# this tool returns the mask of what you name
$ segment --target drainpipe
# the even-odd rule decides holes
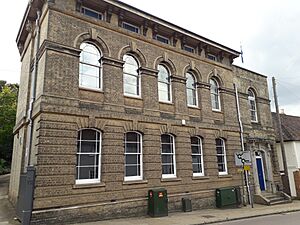
[[[236,102],[238,118],[239,125],[240,131],[240,138],[242,151],[245,151],[244,146],[243,130],[243,126],[241,118],[240,109],[238,94],[237,86],[234,82],[234,88],[235,92]],[[244,170],[244,168],[243,168],[245,179],[249,202],[253,209],[253,204],[251,192],[249,182],[249,176],[248,171]],[[243,166],[244,167],[244,163],[243,162]]]
[[[40,42],[40,20],[41,12],[37,10],[36,29],[35,45],[34,48],[35,49],[34,56],[34,61],[33,70],[31,74],[30,73],[31,79],[31,90],[29,106],[28,113],[27,112],[29,122],[27,130],[26,148],[25,153],[24,172],[27,172],[27,168],[30,164],[30,158],[32,145],[33,127],[33,121],[32,117],[33,107],[35,101],[36,95],[36,80],[38,73],[38,54]]]

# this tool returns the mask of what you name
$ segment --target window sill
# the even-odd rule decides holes
[[[143,184],[147,184],[148,182],[148,180],[136,180],[134,181],[125,181],[124,180],[123,185],[132,185]]]
[[[173,104],[175,103],[171,102],[159,101],[160,104],[175,105]]]
[[[196,109],[200,109],[199,106],[190,105],[186,105],[188,106],[188,108]]]
[[[79,90],[88,91],[100,93],[105,93],[100,89],[93,88],[83,87],[79,87]]]
[[[208,176],[194,176],[193,175],[192,180],[208,180],[211,178]]]
[[[127,98],[135,99],[139,100],[143,100],[141,96],[137,96],[124,94],[124,97]]]
[[[182,181],[182,179],[178,178],[161,178],[161,182],[175,182]]]
[[[212,109],[212,112],[218,113],[222,113],[222,111],[220,110]]]
[[[79,189],[94,188],[105,187],[105,183],[93,183],[89,184],[77,184],[73,185],[73,189]]]
[[[228,174],[223,174],[225,175],[218,175],[218,178],[232,178],[232,175]]]

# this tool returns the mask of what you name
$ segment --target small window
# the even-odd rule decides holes
[[[217,159],[219,175],[226,175],[227,173],[227,165],[226,156],[225,141],[223,139],[219,138],[217,139],[216,140],[216,147]]]
[[[101,56],[100,51],[93,45],[89,43],[82,43],[80,47],[81,51],[80,56],[79,77],[79,84],[82,88],[83,87],[95,89],[102,89],[102,75],[101,60],[100,62]]]
[[[165,135],[161,135],[161,147],[162,167],[162,178],[175,178],[176,176],[176,172],[175,153],[175,145],[174,138],[173,136],[168,134],[163,134]]]
[[[202,145],[202,139],[198,137],[192,137],[191,140],[192,158],[193,176],[203,176],[204,174],[203,156]]]
[[[221,110],[220,101],[219,87],[218,82],[214,79],[210,79],[210,83],[211,87],[210,88],[211,98],[212,110],[216,111],[220,111]]]
[[[171,87],[170,74],[168,70],[165,66],[161,65],[158,65],[158,93],[159,101],[164,102],[171,102]]]
[[[136,132],[129,132],[125,134],[125,176],[124,180],[126,181],[137,180],[141,180],[143,179],[142,174],[142,135]]]
[[[187,73],[186,76],[187,79],[186,82],[187,102],[187,105],[190,106],[197,106],[197,93],[196,80],[194,76],[190,73]]]
[[[101,20],[103,19],[103,17],[102,13],[96,11],[88,8],[86,7],[81,7],[81,13],[87,16],[95,18]]]
[[[248,91],[248,98],[250,110],[251,122],[256,122],[258,121],[257,118],[256,100],[256,98],[254,93],[250,88]]]
[[[140,87],[141,85],[140,80],[140,76],[138,71],[139,67],[139,65],[137,61],[133,56],[126,54],[125,56],[124,54],[123,60],[125,61],[123,69],[123,79],[124,91],[124,95],[132,96],[136,97],[140,97],[140,92],[141,94]]]
[[[101,134],[99,131],[92,129],[83,129],[78,132],[77,147],[77,152],[76,175],[76,184],[95,183],[100,182],[101,157]]]
[[[207,57],[209,59],[213,61],[217,61],[217,57],[216,56],[212,54],[208,54]]]
[[[135,33],[140,33],[139,27],[136,26],[125,22],[122,22],[122,27],[127,30]]]
[[[165,36],[157,35],[156,36],[156,40],[163,43],[168,44],[170,43],[169,38],[163,37]]]
[[[184,45],[184,50],[190,52],[190,53],[194,53],[195,51],[195,49],[194,48],[187,45]]]

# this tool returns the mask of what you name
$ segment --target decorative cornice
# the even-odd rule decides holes
[[[77,57],[79,57],[81,50],[79,49],[68,46],[63,45],[47,40],[45,40],[41,46],[39,50],[38,55],[39,57],[43,54],[45,50],[50,50],[66,54],[71,55]]]
[[[186,78],[181,76],[176,75],[172,75],[171,78],[173,82],[187,83],[186,82]]]
[[[140,74],[143,75],[147,75],[157,77],[158,75],[158,70],[152,69],[153,68],[144,67],[140,67],[139,70]]]

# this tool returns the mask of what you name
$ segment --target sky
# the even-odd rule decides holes
[[[286,114],[300,116],[300,1],[298,0],[247,0],[183,0],[153,0],[149,1],[143,0],[121,0],[124,2],[149,13],[224,45],[239,51],[241,44],[244,55],[244,61],[243,65],[240,58],[236,59],[234,64],[268,76],[271,103],[273,112],[274,109],[273,97],[271,79],[274,76],[276,80],[278,97],[280,108],[284,109]],[[0,37],[1,50],[6,54],[0,54],[0,80],[5,80],[11,83],[19,83],[20,65],[20,58],[15,41],[26,7],[28,0],[12,0],[5,1],[6,9],[14,9],[13,17],[10,10],[3,10],[0,15],[0,26],[2,31]]]

